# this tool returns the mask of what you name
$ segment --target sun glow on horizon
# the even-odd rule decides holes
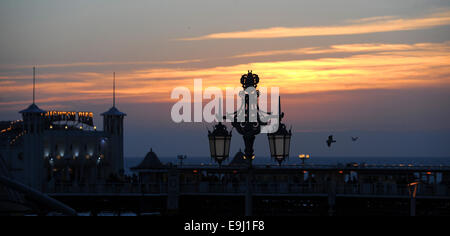
[[[119,71],[116,76],[118,84],[117,93],[122,102],[170,102],[170,92],[174,87],[182,86],[193,89],[193,79],[198,78],[203,79],[203,87],[240,87],[239,80],[241,75],[250,69],[260,76],[260,86],[267,87],[280,87],[281,94],[297,94],[315,92],[367,89],[398,89],[412,87],[450,85],[450,47],[448,42],[442,43],[394,44],[356,44],[334,45],[324,49],[294,49],[295,52],[300,51],[325,55],[316,59],[280,60],[245,63],[227,66],[219,66],[203,68],[177,68],[161,67],[145,69]],[[64,101],[76,98],[80,99],[99,100],[109,99],[111,92],[111,75],[105,72],[85,73],[38,73],[38,102]],[[1,106],[25,104],[30,102],[18,97],[27,97],[31,90],[30,76],[26,74],[16,74],[12,75],[0,75],[0,93],[5,97],[13,98],[0,101]],[[263,56],[268,57],[293,51],[285,50],[273,52],[269,51]],[[331,53],[344,53],[351,53],[345,56],[333,57]]]

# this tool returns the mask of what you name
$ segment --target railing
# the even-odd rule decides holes
[[[336,187],[336,194],[341,195],[366,195],[389,196],[409,196],[409,191],[407,185],[387,184],[338,184]],[[255,194],[329,194],[329,185],[327,184],[306,183],[306,184],[269,183],[267,184],[252,184],[252,192]],[[180,193],[189,194],[193,194],[216,193],[216,194],[225,193],[231,194],[234,193],[241,194],[246,192],[246,184],[210,184],[202,182],[197,184],[184,184],[180,186]],[[440,185],[433,186],[429,186],[419,187],[417,191],[417,196],[445,196],[450,197],[450,191],[448,186]]]
[[[354,163],[357,165],[351,164],[346,164],[344,163],[332,164],[308,163],[306,164],[284,164],[281,169],[277,164],[254,164],[252,169],[261,170],[268,170],[266,169],[275,170],[298,169],[302,170],[306,169],[321,170],[333,170],[337,169],[346,170],[396,170],[417,171],[421,172],[426,171],[450,171],[450,165],[447,164],[443,165],[442,164],[438,165],[410,164],[372,164],[360,163],[362,164]],[[204,170],[213,169],[228,170],[243,169],[247,169],[247,167],[239,166],[219,166],[215,164],[205,164],[201,165],[193,164],[182,164],[184,165],[176,167],[180,170],[187,169],[199,169]]]
[[[114,183],[112,184],[55,184],[54,188],[49,188],[47,192],[50,193],[80,194],[136,194],[153,194],[167,193],[167,184],[141,184],[119,183]]]
[[[409,190],[406,185],[390,184],[386,183],[386,184],[379,183],[375,184],[368,184],[354,184],[338,185],[336,191],[337,194],[348,195],[368,195],[391,196],[409,196]],[[417,196],[441,196],[450,197],[450,187],[442,184],[436,185],[419,185],[417,191]]]
[[[113,184],[57,184],[46,193],[72,194],[106,194],[110,195],[119,194],[168,194],[168,187],[166,183],[156,184],[141,184],[119,183]],[[337,184],[334,192],[338,195],[353,195],[400,196],[409,196],[408,186],[404,185],[385,183],[365,183],[361,184]],[[280,183],[260,183],[251,185],[253,194],[300,194],[329,194],[329,184],[305,183],[298,184]],[[245,183],[233,183],[223,184],[204,182],[187,184],[180,184],[178,189],[180,194],[245,194],[247,186]],[[442,184],[435,185],[419,185],[417,192],[417,196],[433,196],[450,197],[450,187]]]

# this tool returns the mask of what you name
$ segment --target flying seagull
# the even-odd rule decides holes
[[[333,140],[333,135],[330,135],[328,138],[328,140],[326,142],[329,148],[331,145],[331,144],[336,142],[336,140]]]
[[[357,141],[359,137],[352,137],[354,136],[351,137],[352,141]]]

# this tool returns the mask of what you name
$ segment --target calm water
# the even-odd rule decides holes
[[[312,157],[304,162],[308,164],[330,164],[363,163],[381,165],[412,164],[416,166],[420,165],[429,166],[437,166],[441,165],[450,166],[450,157]],[[183,161],[183,164],[203,164],[207,165],[215,163],[210,158],[204,157],[189,157]],[[143,157],[127,157],[125,160],[125,165],[126,173],[131,173],[129,168],[138,165],[143,159]],[[268,157],[259,157],[255,159],[254,164],[277,164]],[[178,164],[179,162],[176,157],[161,157],[160,160],[165,164],[169,163]],[[301,159],[292,157],[283,163],[288,165],[301,164]],[[233,158],[229,158],[224,164],[228,164]]]

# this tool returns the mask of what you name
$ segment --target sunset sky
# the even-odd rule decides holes
[[[22,0],[1,0],[0,5],[0,120],[20,119],[18,112],[32,102],[32,66],[37,65],[37,105],[42,109],[55,109],[71,111],[93,111],[97,127],[102,128],[100,113],[111,107],[112,72],[116,72],[117,86],[117,107],[128,115],[125,121],[125,156],[143,156],[152,146],[159,156],[168,157],[183,154],[190,156],[208,156],[207,123],[174,123],[170,118],[170,108],[177,101],[169,98],[172,89],[179,86],[193,88],[193,79],[202,78],[204,87],[211,86],[222,88],[240,86],[240,76],[250,70],[259,75],[261,87],[280,87],[283,109],[286,114],[285,123],[293,128],[292,157],[304,152],[319,156],[427,156],[450,157],[450,1],[432,0],[277,1],[255,0],[142,1],[94,0],[67,1],[55,0],[26,1]],[[268,156],[268,147],[265,135],[259,135],[256,145],[256,155]],[[235,132],[232,143],[232,156],[243,144],[242,138]],[[332,150],[325,146],[325,138],[334,133],[338,141]],[[349,136],[361,136],[359,143],[352,143]]]

